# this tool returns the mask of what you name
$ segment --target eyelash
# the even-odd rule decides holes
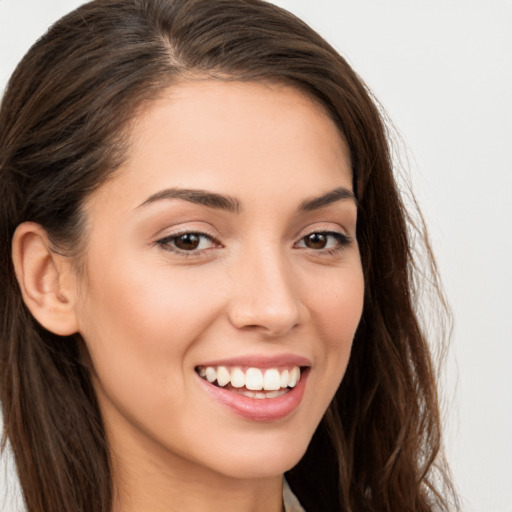
[[[306,249],[310,249],[317,253],[328,255],[334,255],[340,252],[346,248],[351,243],[352,239],[348,236],[344,234],[334,231],[312,231],[301,238],[298,243],[303,242],[309,237],[313,235],[318,235],[334,239],[337,244],[333,247],[328,248],[312,249],[307,247],[303,247]]]
[[[164,250],[175,253],[185,258],[189,257],[200,256],[211,248],[186,250],[172,245],[178,239],[186,235],[193,235],[203,240],[205,239],[211,242],[218,247],[222,246],[213,236],[203,232],[189,231],[182,231],[184,232],[174,233],[156,241],[156,244],[160,246]],[[295,248],[298,243],[304,242],[307,238],[313,235],[317,235],[334,238],[336,242],[335,247],[327,248],[312,249],[307,247],[300,247],[300,248],[309,249],[318,254],[333,255],[339,253],[349,245],[352,241],[351,237],[335,231],[312,231],[301,238],[294,246]]]
[[[216,246],[221,246],[221,244],[215,240],[215,238],[207,233],[195,231],[182,231],[184,232],[174,233],[156,241],[156,244],[160,246],[167,251],[172,252],[184,257],[192,257],[201,255],[211,248],[203,249],[184,250],[172,245],[178,239],[187,235],[193,235],[202,240],[207,240],[211,242]]]

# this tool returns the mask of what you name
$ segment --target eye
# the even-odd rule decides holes
[[[177,252],[195,252],[205,250],[214,247],[218,245],[211,236],[204,233],[196,232],[184,232],[186,233],[174,234],[166,237],[157,241],[157,244],[161,246],[165,249]]]
[[[331,250],[340,249],[350,243],[350,239],[346,235],[336,232],[314,232],[305,236],[298,242],[297,247],[306,248],[314,250]]]

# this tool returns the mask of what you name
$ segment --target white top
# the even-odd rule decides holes
[[[306,512],[304,508],[301,505],[297,498],[292,491],[288,483],[284,477],[283,482],[283,498],[284,508],[285,512]]]

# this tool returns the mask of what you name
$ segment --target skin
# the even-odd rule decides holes
[[[320,106],[297,90],[286,86],[207,80],[174,85],[138,117],[131,130],[132,142],[126,164],[86,202],[87,246],[84,256],[85,276],[77,277],[76,294],[72,301],[76,329],[84,339],[90,357],[93,379],[112,449],[116,512],[281,510],[282,474],[299,461],[343,377],[362,310],[363,279],[356,234],[357,207],[349,196],[306,211],[299,211],[300,204],[339,188],[352,191],[352,177],[347,147],[337,128]],[[294,354],[308,359],[311,363],[304,396],[299,406],[289,415],[276,421],[254,421],[240,416],[207,394],[194,368],[206,362],[239,356]],[[176,188],[209,191],[236,199],[238,212],[180,199],[154,198],[163,191]],[[205,233],[198,251],[179,250],[169,236],[188,232]],[[311,247],[307,234],[331,231],[349,239],[343,246],[333,234],[326,237],[326,248]]]

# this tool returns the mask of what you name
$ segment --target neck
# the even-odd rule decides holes
[[[113,512],[197,512],[224,512],[229,509],[239,512],[282,512],[282,475],[260,478],[232,478],[198,466],[191,467],[190,462],[173,456],[171,461],[163,461],[159,459],[134,456],[125,452],[122,457],[113,455],[114,503]]]

